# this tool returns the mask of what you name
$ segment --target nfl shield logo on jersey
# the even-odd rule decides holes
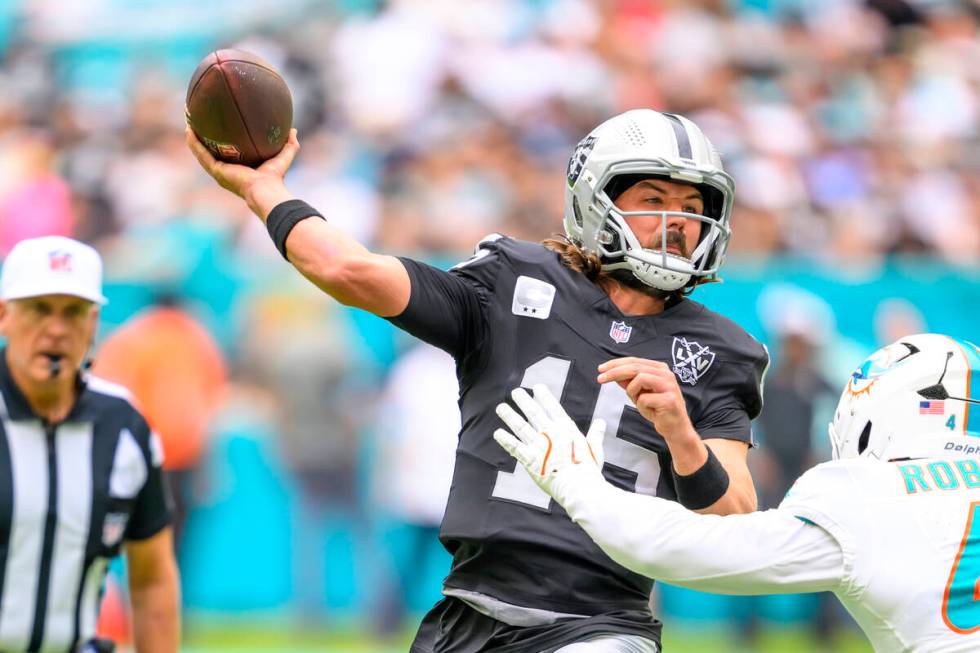
[[[681,382],[694,385],[710,367],[715,358],[715,353],[706,346],[701,346],[698,342],[689,341],[685,338],[675,336],[672,349],[673,371]]]
[[[627,326],[624,321],[613,321],[611,327],[609,335],[616,343],[626,343],[629,339],[631,334],[632,328],[631,326]]]
[[[128,515],[125,513],[107,513],[103,526],[102,541],[104,546],[113,547],[121,541],[125,532],[128,521]]]

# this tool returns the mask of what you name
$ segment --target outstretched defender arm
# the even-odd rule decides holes
[[[831,591],[837,589],[844,575],[843,555],[838,542],[825,530],[779,509],[747,514],[720,516],[694,513],[674,502],[623,491],[600,478],[591,483],[562,485],[562,496],[554,496],[568,513],[612,559],[634,572],[673,584],[703,591],[732,594],[758,594]]]
[[[695,513],[674,502],[621,490],[608,483],[602,475],[604,422],[596,420],[584,437],[546,386],[536,385],[533,397],[521,387],[510,395],[524,416],[505,403],[498,405],[497,413],[510,430],[498,429],[493,438],[523,465],[537,485],[553,497],[609,557],[623,566],[642,575],[694,589],[727,594],[757,594],[829,591],[838,590],[846,574],[843,551],[837,540],[827,531],[782,509],[724,516]]]

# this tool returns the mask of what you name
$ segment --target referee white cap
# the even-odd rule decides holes
[[[62,236],[46,236],[19,241],[11,250],[5,260],[0,275],[0,299],[7,300],[58,294],[71,295],[104,305],[107,301],[102,292],[102,259],[95,249],[81,242]]]

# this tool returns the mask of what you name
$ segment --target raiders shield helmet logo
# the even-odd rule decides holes
[[[567,171],[567,181],[570,188],[574,186],[580,176],[591,153],[594,148],[596,140],[595,136],[588,136],[578,143],[575,150],[569,160]]]

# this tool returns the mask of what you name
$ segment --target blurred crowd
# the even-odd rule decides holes
[[[361,511],[363,433],[383,430],[378,461],[414,450],[399,438],[426,437],[409,418],[392,420],[390,410],[418,384],[419,373],[388,374],[404,344],[373,322],[359,322],[309,289],[282,263],[260,223],[200,171],[184,145],[184,87],[198,61],[212,48],[237,47],[257,52],[281,71],[292,89],[301,153],[287,181],[291,189],[372,248],[445,263],[464,257],[482,235],[496,231],[535,241],[561,230],[564,166],[576,142],[599,121],[629,108],[649,107],[682,113],[704,127],[738,183],[730,260],[758,266],[777,256],[869,266],[893,254],[925,254],[956,266],[975,264],[980,252],[980,4],[975,0],[353,0],[280,2],[273,13],[256,0],[211,3],[90,1],[8,0],[0,4],[0,256],[24,236],[69,234],[100,247],[112,279],[154,289],[155,297],[130,298],[137,309],[156,302],[192,313],[208,328],[226,362],[209,364],[222,385],[225,365],[233,383],[226,404],[266,417],[281,430],[278,447],[313,520],[324,518],[323,505]],[[777,501],[784,482],[821,455],[810,450],[811,423],[822,415],[813,397],[833,392],[812,363],[813,349],[833,341],[786,324],[770,335],[785,339],[785,360],[775,362],[773,406],[785,408],[788,421],[809,414],[792,441],[772,448],[761,475],[767,499]],[[431,540],[440,508],[404,501],[386,508]],[[139,10],[153,14],[135,32],[129,28]],[[417,569],[422,554],[410,553],[407,569]],[[382,603],[396,611],[403,601],[387,597]],[[185,447],[203,457],[205,445]]]
[[[231,219],[239,208],[216,192],[190,162],[181,141],[183,90],[194,58],[212,47],[233,45],[258,52],[282,70],[293,91],[303,153],[291,177],[292,187],[365,241],[388,250],[459,253],[490,230],[537,238],[557,230],[561,213],[561,172],[571,148],[584,133],[607,116],[640,105],[685,113],[705,128],[739,183],[732,256],[765,257],[774,254],[871,257],[897,252],[931,252],[954,261],[972,261],[980,252],[980,158],[977,147],[980,86],[979,4],[974,0],[398,0],[378,2],[292,3],[276,24],[260,21],[209,41],[148,53],[146,43],[118,43],[109,54],[55,30],[40,29],[61,4],[24,1],[6,48],[0,114],[0,250],[32,230],[68,232],[96,241],[125,235],[130,229],[207,211]],[[77,10],[79,21],[116,8],[108,1]],[[244,237],[237,245],[270,253],[263,239]],[[109,70],[110,89],[97,74],[99,62]],[[158,38],[180,43],[181,31]]]

